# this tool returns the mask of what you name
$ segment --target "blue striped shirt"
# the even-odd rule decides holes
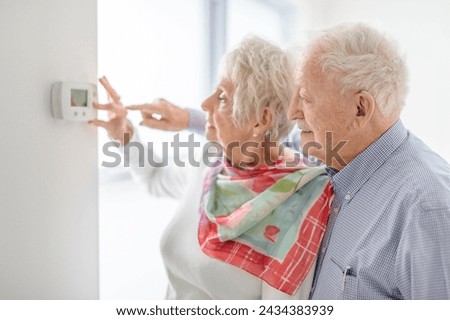
[[[329,221],[319,254],[315,278],[311,294],[311,299],[450,299],[450,168],[446,161],[433,152],[420,140],[407,130],[399,120],[383,135],[340,171],[327,168],[335,193]]]

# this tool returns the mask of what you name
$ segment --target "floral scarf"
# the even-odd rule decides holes
[[[298,290],[314,263],[327,224],[333,192],[323,167],[310,168],[302,167],[288,168],[282,161],[278,161],[274,167],[262,166],[250,169],[240,169],[233,167],[225,161],[206,176],[200,206],[200,217],[198,237],[201,250],[207,255],[240,268],[258,277],[273,287],[292,296]],[[221,174],[224,170],[228,175]]]

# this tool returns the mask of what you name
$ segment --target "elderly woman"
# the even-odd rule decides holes
[[[307,168],[299,162],[295,165],[280,154],[279,140],[290,131],[291,125],[287,119],[287,112],[292,92],[292,67],[286,53],[277,47],[259,38],[247,38],[223,58],[217,89],[202,103],[202,109],[207,112],[206,137],[223,148],[223,158],[211,167],[202,162],[200,166],[188,168],[172,167],[140,167],[136,164],[133,169],[134,175],[148,185],[150,192],[157,195],[168,195],[182,200],[178,211],[162,236],[161,249],[169,280],[167,299],[307,299],[311,288],[316,256],[327,222],[332,191],[322,168]],[[124,133],[133,131],[126,119],[126,111],[114,91],[103,78],[102,82],[114,101],[107,105],[96,104],[97,108],[113,111],[116,115],[110,122],[93,121],[97,125],[105,127],[112,137],[127,143]],[[144,119],[150,119],[148,104],[129,108],[141,111]],[[137,156],[129,148],[131,163],[137,162]],[[130,141],[137,140],[135,132]]]

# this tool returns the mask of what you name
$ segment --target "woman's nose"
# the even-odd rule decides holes
[[[205,99],[201,104],[201,106],[202,110],[206,112],[210,112],[212,110],[213,106],[213,101],[214,95],[211,95]]]

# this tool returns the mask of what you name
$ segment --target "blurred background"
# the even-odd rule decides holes
[[[336,23],[355,21],[365,22],[387,33],[398,42],[407,59],[410,75],[410,90],[402,118],[405,125],[443,157],[450,162],[449,125],[450,75],[450,21],[448,17],[450,2],[444,0],[198,0],[98,0],[98,76],[106,75],[121,96],[124,104],[141,104],[162,96],[180,106],[199,108],[201,102],[215,86],[216,73],[220,57],[249,33],[260,35],[286,48],[305,44],[311,32]],[[100,213],[100,299],[164,299],[166,277],[159,251],[160,236],[176,208],[178,201],[151,197],[132,180],[126,168],[104,168],[100,163],[107,160],[100,149],[108,139],[104,131],[99,130],[99,166],[100,176],[99,203]],[[173,133],[165,133],[140,127],[139,132],[143,141],[171,141]],[[108,99],[101,89],[98,97],[103,103]],[[131,119],[138,126],[139,114],[132,114]]]

